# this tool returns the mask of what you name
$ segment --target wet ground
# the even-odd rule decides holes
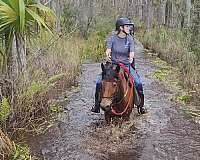
[[[66,107],[64,112],[59,118],[57,125],[49,130],[46,135],[33,139],[34,143],[33,150],[46,160],[200,160],[200,126],[184,116],[181,105],[171,101],[170,100],[172,92],[160,82],[149,75],[157,69],[155,65],[143,54],[141,46],[138,45],[136,57],[136,67],[140,75],[144,85],[145,99],[145,105],[148,110],[147,114],[140,116],[137,115],[136,107],[132,114],[130,121],[119,126],[106,126],[103,113],[97,114],[90,113],[90,110],[94,103],[94,98],[95,80],[98,73],[100,73],[100,64],[96,63],[90,63],[82,65],[82,73],[79,80],[79,88],[71,92],[67,93],[70,101]]]

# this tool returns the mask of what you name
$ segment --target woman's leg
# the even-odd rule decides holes
[[[138,92],[138,94],[142,94],[143,92],[143,88],[142,83],[140,79],[140,77],[134,69],[130,66],[130,68],[129,66],[130,72],[134,79],[134,83]]]
[[[95,104],[93,108],[92,107],[91,111],[96,113],[100,113],[100,94],[101,84],[102,78],[100,74],[97,78],[96,83],[95,98]]]
[[[142,83],[140,79],[140,77],[134,69],[130,66],[129,68],[130,70],[131,75],[133,76],[135,85],[139,96],[140,98],[140,104],[136,107],[138,107],[138,111],[140,114],[144,114],[145,113],[144,104],[144,96]]]

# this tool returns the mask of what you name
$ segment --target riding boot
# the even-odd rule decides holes
[[[146,111],[144,107],[144,94],[142,93],[139,94],[141,101],[140,105],[136,106],[138,107],[138,113],[141,114],[145,114],[146,112]]]
[[[95,113],[100,113],[100,106],[98,102],[95,102],[95,104],[93,108],[90,110]]]
[[[93,108],[90,110],[95,113],[100,113],[100,92],[97,90],[95,94],[95,104]]]

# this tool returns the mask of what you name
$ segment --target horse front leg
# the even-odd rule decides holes
[[[109,112],[105,112],[105,119],[107,124],[110,125],[111,119],[111,114]]]

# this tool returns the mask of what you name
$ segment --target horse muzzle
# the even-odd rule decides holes
[[[111,105],[112,101],[109,99],[102,99],[100,105],[101,109],[106,112],[112,111],[111,110]]]

